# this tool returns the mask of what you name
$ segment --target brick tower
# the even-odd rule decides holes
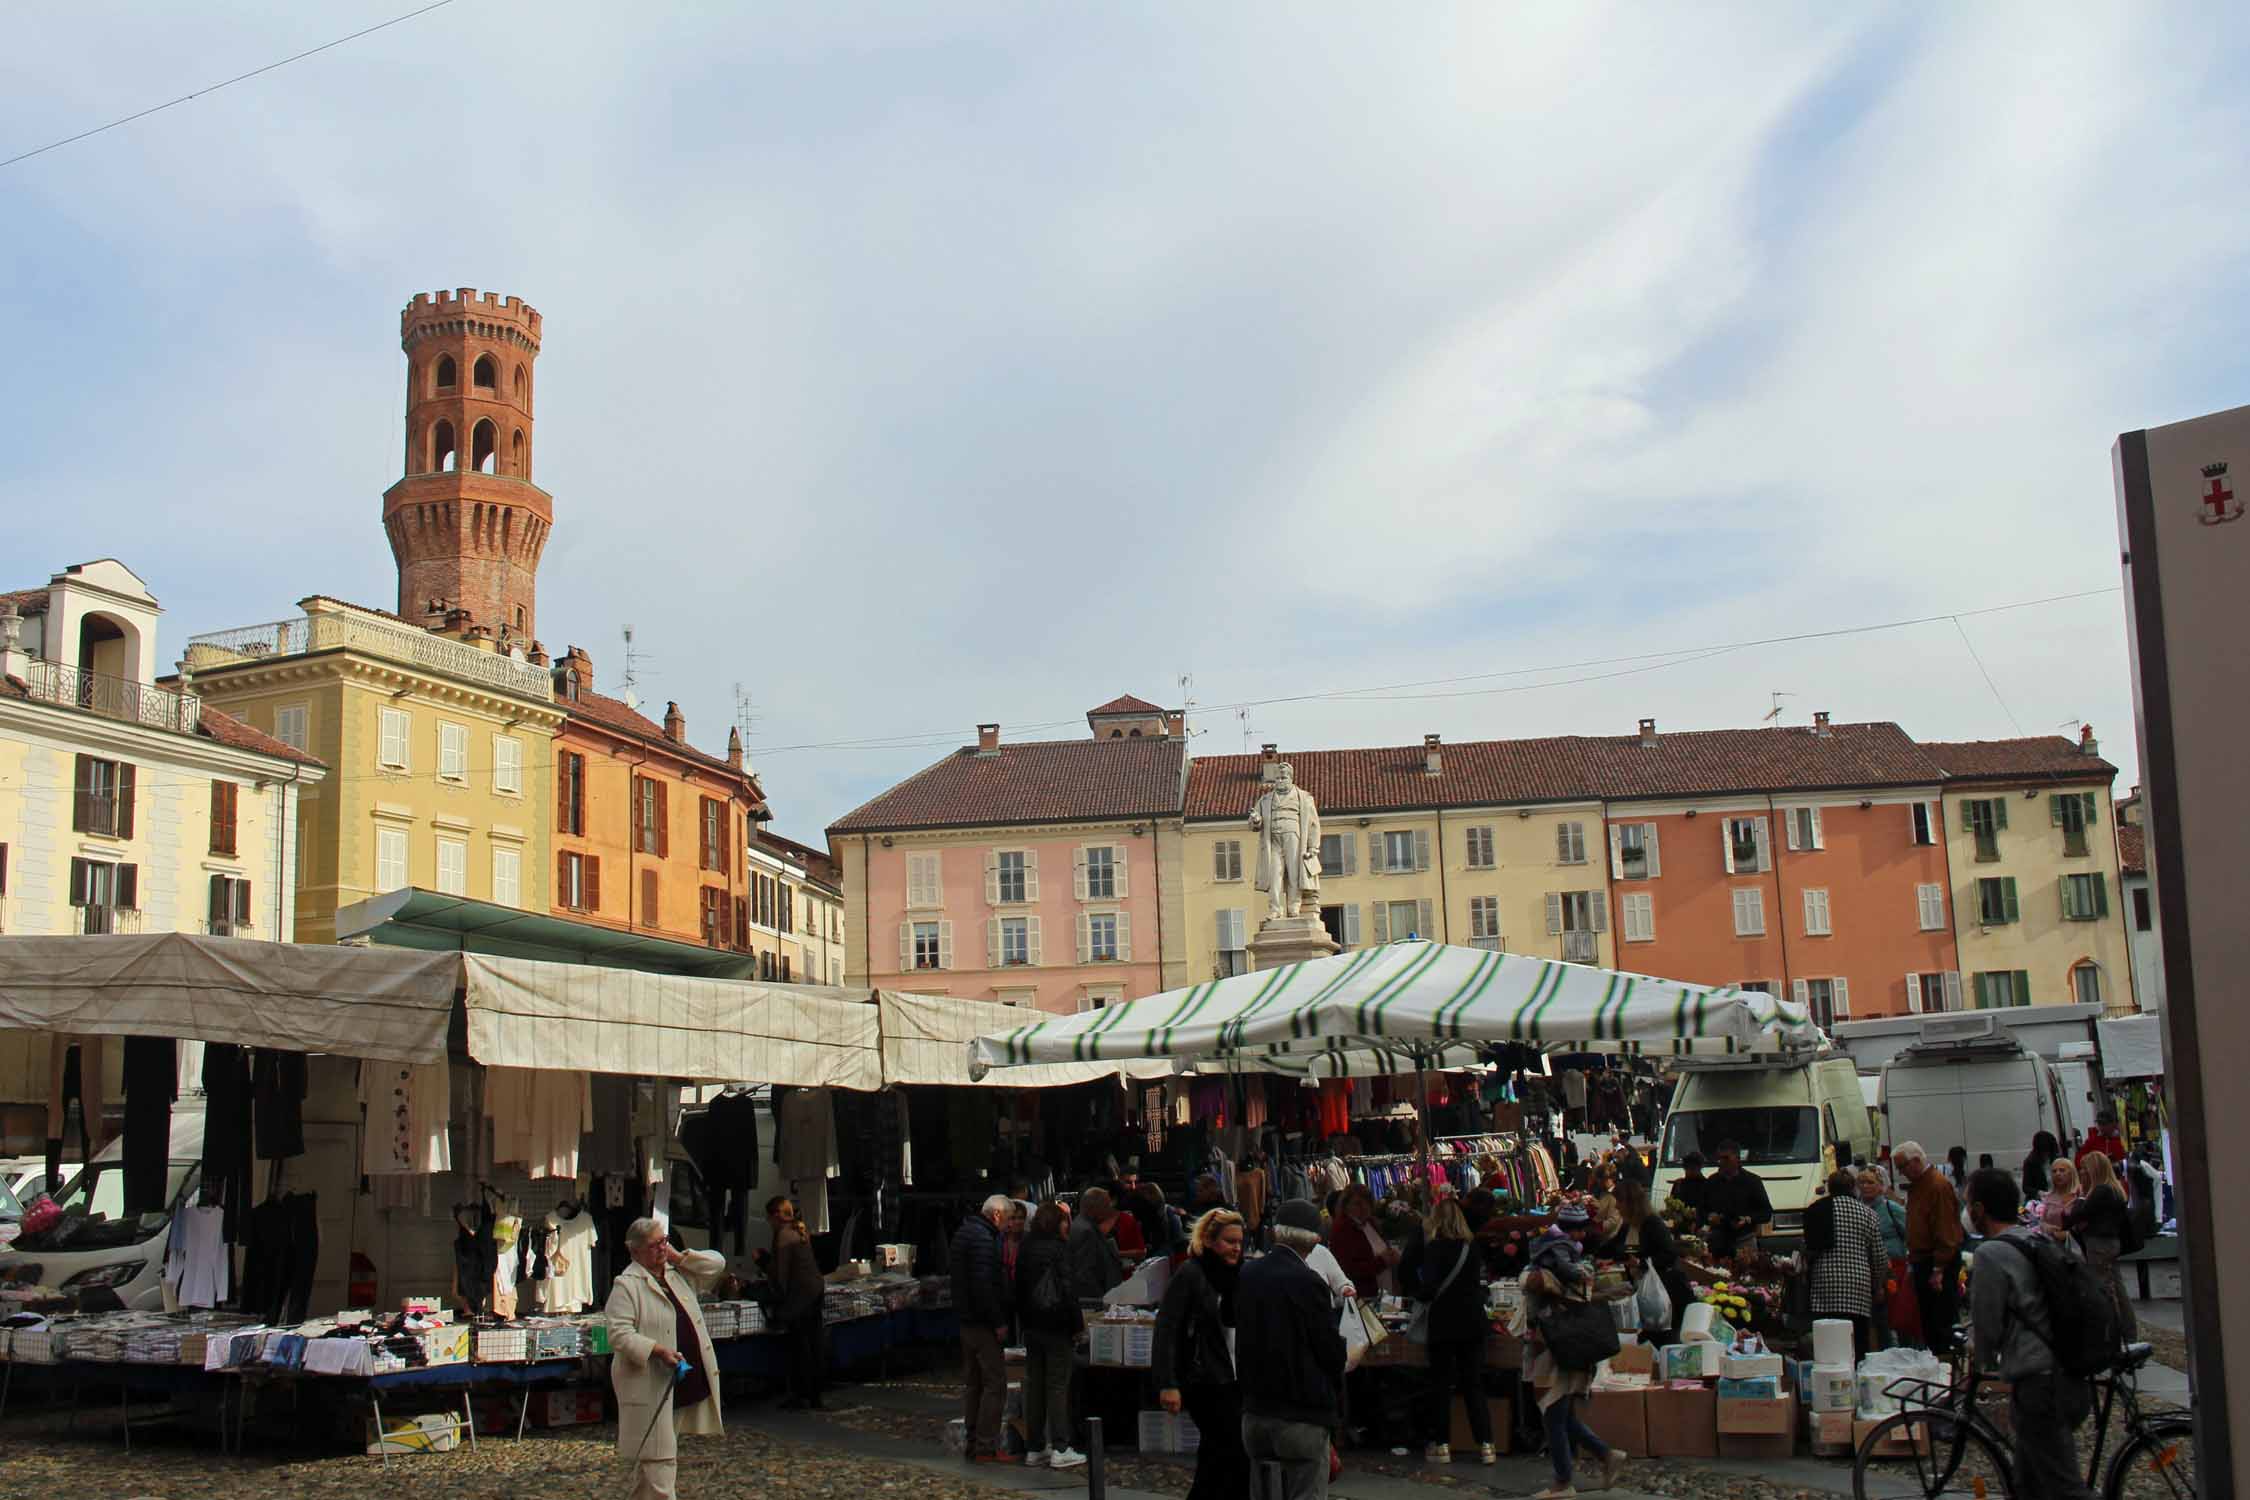
[[[401,313],[401,343],[409,362],[404,476],[384,493],[383,523],[398,569],[398,614],[431,627],[482,627],[502,643],[534,640],[536,568],[552,523],[551,496],[531,483],[533,368],[540,349],[541,317],[520,299],[463,287],[452,293],[417,294]]]

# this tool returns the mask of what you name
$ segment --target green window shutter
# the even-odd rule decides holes
[[[2004,830],[2008,827],[2007,810],[2007,802],[2005,798],[1996,797],[1990,800],[1989,805],[1992,810],[1993,827],[1997,830]]]
[[[2051,794],[2049,799],[2050,807],[2050,820],[2052,825],[2059,826],[2063,823],[2063,812],[2064,794]]]
[[[2106,875],[2098,871],[2093,877],[2094,900],[2095,906],[2094,916],[2098,919],[2106,919],[2109,915],[2109,907],[2106,894]]]
[[[2020,911],[2018,897],[2017,882],[2014,877],[2006,877],[2002,883],[2004,921],[2014,923],[2020,920]]]
[[[2028,972],[2024,970],[2013,971],[2014,1005],[2028,1007],[2032,1003],[2028,976]]]
[[[1989,1007],[1987,974],[1979,972],[1972,975],[1975,999],[1975,1008],[1981,1010]]]
[[[2076,918],[2075,904],[2071,877],[2066,873],[2058,878],[2060,897],[2060,906],[2062,917],[2066,920],[2072,920]]]

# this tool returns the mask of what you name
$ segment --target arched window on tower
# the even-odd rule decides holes
[[[526,632],[527,612],[523,605],[519,604],[514,607],[514,629],[519,634]]]
[[[488,419],[478,421],[473,430],[472,437],[471,467],[477,472],[491,474],[496,472],[496,458],[497,436],[495,425]]]
[[[497,367],[495,361],[488,355],[478,357],[473,368],[473,385],[480,390],[497,391]]]
[[[457,367],[453,358],[449,355],[441,357],[436,366],[434,378],[434,390],[450,390],[457,386]]]
[[[526,368],[520,361],[513,369],[513,398],[519,406],[526,405],[529,397],[528,386],[528,373]]]
[[[512,440],[512,460],[510,472],[519,477],[528,477],[526,437],[521,428],[514,430]]]
[[[458,464],[456,437],[453,425],[449,421],[439,420],[432,429],[431,452],[429,472],[444,472],[454,470]]]

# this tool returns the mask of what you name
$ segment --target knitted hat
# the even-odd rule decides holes
[[[1585,1203],[1581,1200],[1574,1199],[1563,1202],[1556,1211],[1555,1224],[1564,1229],[1582,1228],[1590,1226],[1591,1218]]]
[[[1322,1228],[1319,1209],[1306,1199],[1287,1199],[1274,1205],[1270,1214],[1270,1221],[1275,1227],[1299,1230],[1319,1234]]]

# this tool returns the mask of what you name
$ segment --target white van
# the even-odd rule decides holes
[[[1770,1238],[1786,1241],[1801,1234],[1803,1215],[1839,1162],[1876,1154],[1876,1137],[1853,1064],[1847,1057],[1808,1055],[1796,1058],[1688,1060],[1666,1124],[1652,1191],[1658,1205],[1668,1197],[1687,1156],[1696,1152],[1715,1171],[1718,1145],[1731,1140],[1741,1148],[1744,1170],[1762,1179],[1774,1210]]]
[[[161,1275],[172,1213],[196,1189],[203,1152],[204,1116],[200,1110],[176,1108],[171,1121],[164,1211],[123,1217],[123,1137],[111,1142],[55,1197],[65,1216],[59,1225],[39,1235],[21,1235],[0,1259],[0,1277],[36,1265],[38,1283],[74,1294],[99,1289],[113,1291],[128,1310],[162,1310]]]
[[[1910,1140],[1923,1146],[1933,1160],[1943,1161],[1951,1146],[1963,1146],[1973,1167],[1983,1153],[1992,1155],[1996,1166],[2013,1172],[2029,1150],[2035,1133],[2044,1129],[2066,1144],[2074,1138],[2076,1123],[2057,1067],[2027,1050],[1995,1017],[1971,1013],[1932,1018],[1925,1024],[1920,1039],[1886,1063],[1880,1076],[1880,1101],[1887,1141],[1894,1147]]]

